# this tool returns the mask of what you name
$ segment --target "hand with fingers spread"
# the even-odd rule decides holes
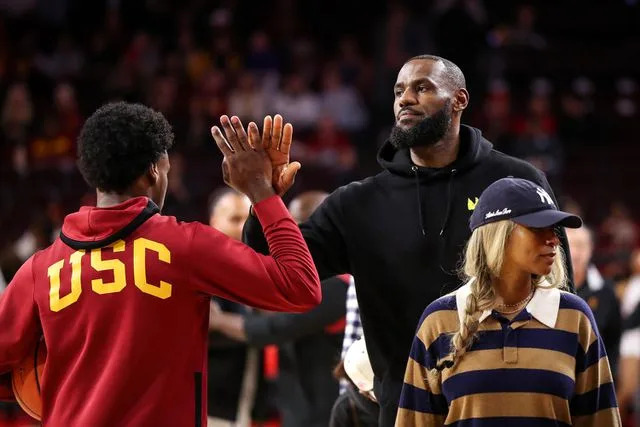
[[[290,150],[293,134],[293,126],[289,123],[283,124],[283,117],[278,114],[273,118],[267,115],[264,119],[262,138],[261,143],[269,157],[272,167],[272,185],[277,194],[281,196],[289,190],[294,182],[296,174],[301,167],[299,162],[290,162]],[[254,139],[252,134],[250,133],[249,137],[254,146],[260,143],[258,139]]]
[[[216,126],[211,128],[212,135],[218,147],[224,155],[222,166],[223,178],[226,184],[238,191],[247,195],[252,203],[254,204],[275,194],[272,184],[272,167],[269,156],[261,144],[251,144],[239,118],[234,116],[230,119],[224,114],[220,120],[224,133]],[[256,124],[252,122],[248,128],[251,139],[255,141],[259,140],[259,133]]]

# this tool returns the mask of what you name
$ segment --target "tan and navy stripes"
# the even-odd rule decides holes
[[[511,321],[494,312],[482,316],[477,340],[455,367],[443,370],[439,377],[430,372],[439,360],[447,357],[450,351],[450,338],[458,329],[460,320],[455,293],[438,299],[428,306],[421,318],[408,361],[396,424],[398,426],[441,426],[506,427],[583,426],[604,427],[621,425],[609,363],[591,311],[580,298],[572,294],[553,289],[537,292],[536,301],[529,305]],[[456,292],[469,292],[468,284]]]

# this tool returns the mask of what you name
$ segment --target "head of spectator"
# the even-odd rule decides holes
[[[591,229],[583,225],[581,228],[573,229],[567,227],[566,232],[569,244],[574,276],[574,281],[576,288],[583,286],[587,277],[587,272],[592,255],[594,246],[593,237]]]
[[[15,126],[25,126],[32,122],[34,112],[30,93],[27,87],[24,83],[15,83],[8,88],[2,108],[1,117],[3,128],[9,128]]]
[[[89,117],[82,128],[78,141],[78,166],[85,180],[91,187],[96,188],[98,199],[123,199],[144,196],[148,197],[161,209],[164,203],[168,184],[168,174],[170,167],[168,152],[173,143],[174,137],[171,127],[162,114],[140,104],[118,102],[102,106]]]
[[[377,401],[373,390],[374,384],[374,375],[369,358],[364,338],[360,338],[353,343],[346,352],[343,362],[344,371],[348,377],[356,386],[360,392],[372,400]]]
[[[307,191],[299,195],[290,202],[288,208],[292,217],[297,223],[301,223],[307,220],[324,200],[328,195],[328,193],[320,191]]]
[[[209,199],[209,225],[226,235],[236,240],[241,240],[243,227],[249,215],[250,203],[249,199],[244,195],[228,187],[222,187],[212,193]]]
[[[446,59],[430,55],[421,55],[410,59],[403,65],[399,72],[393,89],[394,93],[394,110],[395,122],[390,137],[390,141],[396,149],[406,148],[429,147],[437,143],[448,135],[455,137],[459,132],[461,116],[469,101],[469,94],[466,88],[465,77],[458,66]]]

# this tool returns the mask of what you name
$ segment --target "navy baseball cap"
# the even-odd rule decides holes
[[[552,198],[543,188],[532,182],[525,179],[515,178],[504,178],[496,181],[484,190],[470,218],[470,227],[472,231],[481,226],[493,222],[508,219],[522,225],[534,228],[543,228],[558,225],[570,228],[579,228],[582,224],[581,218],[575,215],[558,210]]]

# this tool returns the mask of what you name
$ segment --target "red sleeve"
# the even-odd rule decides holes
[[[212,228],[201,224],[194,224],[194,229],[189,256],[191,266],[192,282],[198,290],[255,307],[275,311],[299,312],[309,310],[321,302],[321,288],[317,272],[306,244],[297,225],[290,216],[279,196],[274,196],[254,205],[254,210],[262,225],[269,247],[271,256],[261,255],[243,243],[232,239]]]
[[[0,298],[0,373],[6,372],[25,358],[34,347],[40,334],[40,329],[36,306],[33,295],[34,284],[32,272],[33,265],[32,256],[20,268]]]

